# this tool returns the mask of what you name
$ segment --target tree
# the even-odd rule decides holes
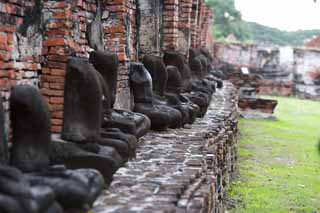
[[[206,0],[207,5],[211,7],[213,9],[215,18],[214,27],[214,32],[213,32],[216,39],[223,39],[232,34],[237,37],[240,41],[244,41],[249,39],[250,37],[249,31],[246,23],[242,21],[241,14],[235,7],[235,5],[234,0]]]

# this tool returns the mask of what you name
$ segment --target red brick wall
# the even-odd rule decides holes
[[[85,34],[89,25],[95,18],[98,4],[96,0],[32,0],[28,1],[20,0],[0,0],[0,86],[5,100],[5,109],[8,109],[8,98],[10,94],[10,88],[18,83],[26,83],[38,86],[50,105],[52,129],[53,132],[60,132],[63,120],[63,103],[64,83],[67,59],[72,56],[84,58],[88,58],[91,49]],[[128,67],[130,62],[138,60],[138,50],[139,40],[137,30],[138,25],[137,14],[137,5],[135,0],[101,0],[102,15],[101,24],[104,46],[107,51],[117,52],[120,63],[116,107],[130,109],[130,91],[128,87]],[[189,47],[211,46],[209,30],[211,11],[206,8],[203,0],[164,0],[159,4],[160,18],[156,23],[160,24],[160,46],[159,51],[174,50],[181,51],[187,56]]]
[[[44,8],[46,13],[50,16],[50,22],[47,26],[47,32],[45,32],[44,46],[44,50],[43,54],[46,59],[43,70],[43,75],[41,79],[42,83],[42,91],[50,104],[51,108],[52,124],[52,132],[61,132],[63,116],[63,99],[64,79],[66,63],[69,56],[75,56],[84,58],[88,58],[90,49],[86,36],[88,24],[92,22],[96,13],[97,5],[95,0],[80,0],[76,1],[70,0],[58,2],[47,1]],[[121,1],[106,1],[102,2],[102,9],[103,17],[102,22],[105,46],[107,51],[111,51],[117,53],[120,61],[119,74],[119,83],[118,88],[120,94],[128,88],[128,62],[136,60],[137,56],[135,47],[136,39],[135,41],[136,29],[133,23],[135,23],[135,6],[132,0],[125,0]]]
[[[213,10],[206,6],[206,5],[204,0],[192,0],[191,22],[191,47],[194,48],[204,47],[208,49],[212,54],[213,56],[213,45],[212,26],[214,17],[213,16]]]
[[[104,0],[104,12],[109,14],[109,16],[103,24],[104,31],[105,35],[105,41],[106,49],[110,51],[117,52],[120,64],[119,70],[118,89],[117,100],[115,106],[120,108],[124,108],[128,109],[131,108],[129,100],[130,100],[130,92],[128,88],[128,70],[129,62],[137,60],[137,50],[136,48],[137,44],[136,33],[137,35],[136,18],[136,6],[133,0]]]
[[[192,0],[180,0],[179,5],[179,13],[178,32],[178,51],[182,52],[184,55],[188,56],[188,53],[191,46],[191,25],[192,5]]]
[[[87,23],[92,21],[96,12],[96,4],[95,0],[80,0],[76,1],[72,0],[58,1],[53,2],[46,0],[44,3],[43,11],[50,20],[46,25],[46,31],[44,32],[43,51],[44,62],[43,64],[41,80],[41,88],[42,94],[46,97],[49,104],[50,103],[52,131],[57,132],[61,131],[63,116],[63,109],[64,79],[67,61],[70,56],[75,56],[84,58],[88,58],[88,52],[90,49],[86,36],[86,31]]]
[[[207,7],[204,0],[164,0],[163,25],[163,42],[162,47],[163,51],[169,50],[173,50],[180,51],[187,56],[189,47],[195,48],[204,47],[208,48],[213,54],[213,39],[211,29],[212,21],[213,17],[213,13],[211,9]]]
[[[163,37],[162,50],[165,51],[172,50],[176,50],[178,43],[178,32],[179,12],[179,0],[164,0],[163,3]]]

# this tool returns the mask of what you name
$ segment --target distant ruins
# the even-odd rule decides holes
[[[240,72],[241,67],[245,67],[249,69],[250,73],[259,75],[262,79],[261,85],[259,86],[260,94],[270,95],[291,96],[296,96],[302,98],[306,98],[320,100],[320,86],[319,82],[320,76],[319,67],[320,61],[320,50],[314,47],[302,48],[295,48],[285,47],[281,48],[273,47],[263,47],[258,45],[230,44],[215,43],[215,55],[217,67],[225,66],[228,69]]]

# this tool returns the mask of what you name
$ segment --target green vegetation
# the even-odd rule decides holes
[[[266,121],[240,120],[241,141],[239,145],[239,160],[238,160],[240,176],[238,180],[234,182],[230,189],[229,196],[236,201],[237,205],[233,212],[320,212],[320,156],[318,150],[318,142],[320,138],[320,103],[290,98],[278,98],[279,104],[276,113],[278,121]]]
[[[302,30],[290,32],[286,31],[282,31],[278,29],[265,26],[252,22],[247,22],[248,26],[250,30],[251,40],[253,41],[265,43],[270,43],[282,46],[301,46],[306,42],[304,41],[309,40],[315,36],[316,36],[320,35],[320,30]]]
[[[246,23],[242,21],[240,11],[236,10],[234,0],[206,0],[207,5],[209,5],[214,11],[214,15],[215,19],[214,22],[213,33],[216,39],[223,40],[227,37],[232,34],[241,41],[249,40],[250,36],[248,27]]]
[[[311,39],[316,36],[320,35],[320,30],[303,30],[292,32],[284,31],[274,28],[269,27],[252,22],[247,22],[242,20],[240,11],[235,8],[234,0],[206,0],[207,5],[208,5],[214,10],[215,18],[213,30],[213,34],[218,41],[226,41],[226,38],[230,35],[234,35],[240,42],[255,43],[264,43],[273,44],[281,46],[299,46],[303,45],[306,41]]]

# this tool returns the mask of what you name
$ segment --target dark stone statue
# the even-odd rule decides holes
[[[64,115],[63,130],[61,136],[63,140],[81,144],[92,143],[97,143],[101,145],[114,147],[124,160],[128,159],[135,149],[136,139],[137,138],[124,135],[122,132],[118,131],[118,134],[114,134],[112,135],[107,133],[101,129],[103,113],[104,108],[103,107],[103,91],[108,89],[103,85],[104,81],[100,75],[89,62],[82,59],[73,58],[68,61],[65,88]]]
[[[186,62],[184,57],[181,53],[177,52],[165,52],[163,59],[164,62],[166,66],[171,65],[177,67],[181,75],[182,79],[182,84],[183,92],[190,92],[191,90],[191,74],[190,70],[186,69],[185,70],[185,66]]]
[[[48,187],[44,186],[32,186],[26,179],[23,173],[17,169],[6,165],[9,159],[7,139],[6,137],[4,125],[5,124],[3,106],[2,99],[0,99],[0,148],[1,146],[0,155],[1,160],[0,165],[0,212],[13,213],[18,213],[22,212],[31,213],[38,213],[42,212],[47,213],[55,212],[58,213],[62,213],[63,211],[59,204],[56,203],[55,199],[55,195],[52,189]]]
[[[182,106],[188,110],[189,114],[189,118],[188,123],[190,124],[194,122],[200,111],[200,110],[199,106],[193,103],[189,98],[184,95],[181,95],[182,89],[182,79],[179,70],[174,66],[167,66],[168,78],[167,84],[166,87],[166,97],[169,99],[174,99]]]
[[[24,174],[13,168],[4,166],[0,166],[0,207],[6,212],[62,212],[60,205],[65,209],[77,209],[82,210],[91,207],[94,201],[101,192],[104,186],[104,181],[102,175],[97,171],[92,169],[68,170],[62,166],[56,167],[50,167],[51,142],[50,123],[50,119],[48,107],[44,99],[40,94],[37,88],[27,85],[20,85],[13,88],[10,100],[12,132],[12,141],[13,141],[10,164],[28,173]],[[2,206],[2,204],[9,201],[10,206]]]
[[[119,154],[114,148],[106,146],[102,146],[93,143],[79,144],[64,141],[54,137],[52,145],[52,152],[50,158],[52,164],[62,164],[70,169],[89,168],[93,168],[99,171],[103,176],[106,185],[109,185],[112,181],[113,174],[117,171],[123,161],[122,157]]]
[[[218,89],[223,87],[223,83],[221,79],[222,78],[217,77],[217,72],[212,69],[211,66],[213,59],[211,55],[207,49],[203,48],[197,49],[198,48],[194,48],[189,50],[189,63],[192,73],[193,79],[201,79],[205,78],[211,82],[211,83],[215,82]]]
[[[59,204],[55,200],[55,194],[53,190],[49,187],[44,185],[32,185],[27,179],[23,173],[17,169],[12,167],[1,165],[0,168],[0,212],[7,213],[49,213],[51,212],[62,213],[63,211]]]
[[[190,107],[183,103],[181,101],[177,96],[171,93],[164,93],[169,79],[169,74],[161,57],[149,55],[146,55],[143,60],[144,65],[151,75],[153,83],[153,91],[154,103],[160,105],[168,105],[180,111],[182,115],[182,125],[193,122],[195,117],[194,116],[195,111],[190,111]],[[180,74],[180,82],[170,82],[173,85],[180,84],[180,89],[182,89],[181,84],[182,80]],[[170,79],[172,81],[175,79]]]
[[[212,88],[205,88],[202,84],[202,82],[195,82],[192,78],[192,72],[183,55],[177,52],[166,52],[164,56],[164,61],[167,66],[170,65],[177,67],[181,76],[182,82],[182,90],[184,97],[185,97],[190,100],[194,103],[199,106],[200,110],[199,109],[198,117],[203,117],[205,114],[210,103],[211,99],[212,91],[213,93]],[[198,75],[201,76],[203,75],[201,69],[198,73]],[[200,66],[200,59],[198,64],[200,69],[201,67],[202,69],[202,63]]]
[[[203,78],[205,74],[203,73],[203,69],[201,61],[198,57],[191,58],[190,56],[189,63],[192,73],[192,78],[195,79]]]
[[[168,74],[166,70],[165,64],[163,62],[162,58],[158,56],[148,55],[146,55],[143,60],[143,63],[145,67],[149,72],[152,78],[152,84],[154,93],[155,93],[160,96],[164,96],[164,93],[168,78]]]
[[[134,98],[134,111],[147,115],[151,121],[151,129],[159,131],[165,130],[169,127],[172,128],[176,128],[181,127],[182,123],[182,117],[181,113],[177,110],[169,106],[163,105],[154,104],[154,97],[152,89],[152,79],[150,74],[147,70],[142,63],[131,63],[130,68],[130,84]]]
[[[118,58],[116,54],[99,51],[95,51],[90,53],[90,61],[98,72],[100,73],[104,82],[106,88],[104,91],[104,96],[105,98],[103,106],[104,110],[104,115],[102,125],[105,128],[118,128],[125,133],[134,135],[138,138],[144,135],[149,131],[150,127],[150,121],[147,116],[139,113],[135,113],[128,111],[116,109],[113,109],[116,97],[117,89],[118,67]]]
[[[103,179],[100,173],[95,170],[85,169],[80,169],[76,170],[56,170],[58,171],[53,170],[39,173],[34,173],[27,176],[27,180],[29,181],[31,185],[43,185],[52,188],[56,196],[57,202],[65,209],[89,209],[92,207],[93,203],[100,194],[104,186]]]
[[[50,116],[48,106],[40,95],[37,89],[28,85],[20,85],[12,89],[10,100],[11,117],[12,131],[12,143],[13,141],[11,164],[24,172],[39,171],[47,168],[50,163],[49,159],[51,134],[50,133]]]
[[[102,107],[101,97],[102,91],[98,78],[94,73],[94,67],[82,59],[73,58],[68,61],[67,72],[65,81],[64,106],[64,118],[62,136],[63,139],[68,141],[85,142],[95,142],[99,140],[100,136],[100,130]]]

